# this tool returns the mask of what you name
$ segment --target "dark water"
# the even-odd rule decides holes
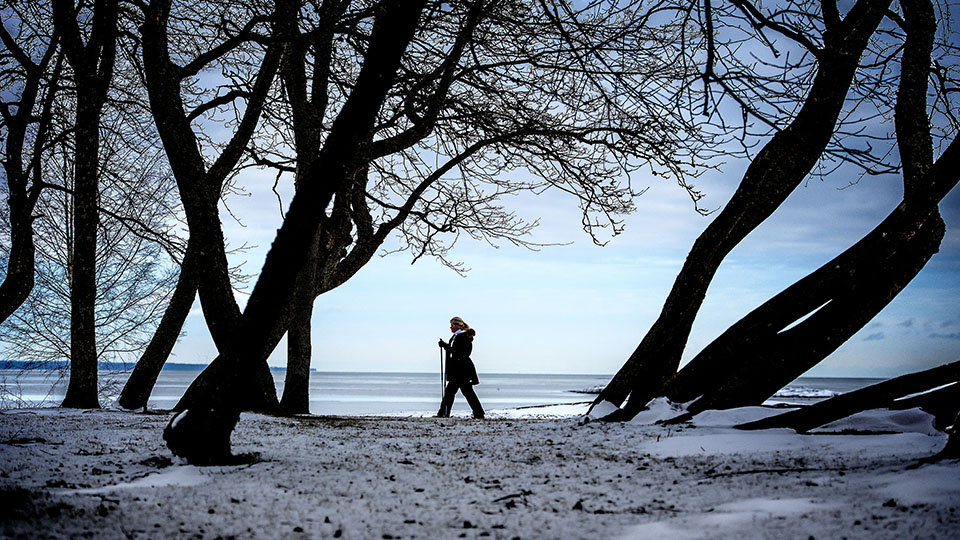
[[[437,411],[441,393],[440,374],[418,373],[374,373],[312,372],[310,385],[311,413],[322,415],[401,414],[431,414]],[[487,411],[544,405],[582,402],[592,400],[596,391],[609,381],[611,375],[480,374],[481,383],[474,388]],[[55,373],[32,370],[0,370],[0,407],[55,406],[62,400],[66,387],[66,380]],[[780,392],[770,401],[808,403],[875,383],[880,379],[853,378],[800,378]],[[199,370],[163,370],[147,405],[152,409],[168,409],[174,406]],[[101,373],[102,405],[109,406],[115,399],[129,373],[112,371]],[[275,370],[274,376],[279,396],[282,392],[284,372]],[[454,411],[470,411],[461,395],[454,404]]]

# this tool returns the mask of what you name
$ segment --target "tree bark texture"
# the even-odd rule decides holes
[[[399,66],[401,57],[413,35],[424,3],[392,1],[381,4],[375,17],[369,46],[355,86],[333,123],[330,133],[315,163],[304,174],[305,179],[292,200],[286,217],[272,245],[243,315],[232,345],[211,363],[211,371],[217,365],[235,365],[236,369],[220,369],[222,376],[212,380],[205,392],[196,392],[185,404],[187,409],[164,430],[164,438],[172,451],[192,462],[205,462],[222,458],[224,447],[229,453],[229,435],[238,417],[251,374],[266,359],[289,324],[289,307],[297,275],[306,262],[310,243],[314,240],[324,212],[334,195],[348,184],[358,167],[362,149]]]
[[[901,376],[864,388],[836,396],[827,400],[799,409],[753,422],[736,426],[740,429],[751,430],[777,428],[789,428],[801,433],[864,410],[888,407],[894,404],[895,399],[918,392],[926,391],[944,384],[960,381],[960,361],[921,372]]]
[[[96,271],[97,236],[99,220],[99,170],[100,120],[114,69],[118,26],[118,8],[116,0],[96,0],[93,9],[93,24],[87,44],[83,44],[75,7],[71,0],[58,0],[53,3],[55,24],[63,38],[64,53],[74,72],[76,81],[76,102],[74,140],[73,230],[74,234],[69,272],[71,300],[71,366],[70,379],[62,407],[99,408],[95,309],[97,298]]]
[[[608,420],[630,419],[658,394],[664,382],[676,372],[692,326],[712,279],[725,256],[744,238],[774,212],[810,172],[829,142],[864,49],[885,14],[889,0],[859,0],[843,20],[829,25],[824,37],[824,47],[819,57],[819,67],[808,97],[794,120],[783,130],[774,135],[749,166],[740,185],[726,206],[695,242],[666,300],[660,315],[631,356],[594,402],[608,401],[618,406],[629,396],[629,401],[624,410],[613,413]]]

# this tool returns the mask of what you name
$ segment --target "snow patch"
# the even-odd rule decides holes
[[[811,432],[836,432],[840,431],[869,432],[918,433],[929,435],[936,435],[941,433],[934,426],[934,417],[918,408],[913,408],[901,411],[893,411],[886,409],[875,409],[861,412],[846,418],[832,422],[814,430]]]
[[[957,466],[948,462],[928,465],[904,473],[899,471],[880,474],[876,476],[875,480],[880,487],[878,491],[895,500],[898,504],[903,505],[921,504],[931,500],[954,501],[960,504],[960,477]]]
[[[129,482],[97,488],[66,490],[61,491],[62,494],[103,494],[118,490],[152,488],[175,486],[181,487],[201,485],[209,479],[195,466],[177,466]]]
[[[669,519],[631,527],[620,539],[668,538],[672,540],[688,540],[723,537],[728,534],[732,537],[750,536],[743,531],[748,531],[751,524],[760,520],[777,520],[807,513],[837,508],[841,506],[817,503],[807,499],[776,499],[756,498],[722,504],[694,516]]]
[[[640,412],[632,419],[630,423],[642,425],[652,425],[659,421],[672,419],[686,412],[684,405],[672,403],[666,398],[660,397],[650,401],[646,409]]]
[[[587,416],[590,420],[598,420],[620,409],[611,402],[604,400],[590,409]]]
[[[759,407],[755,406],[724,410],[710,410],[702,412],[696,415],[693,420],[694,425],[701,427],[730,427],[754,421],[787,412],[793,408],[783,408]]]

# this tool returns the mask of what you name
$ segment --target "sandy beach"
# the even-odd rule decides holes
[[[7,410],[0,412],[0,492],[3,498],[0,534],[5,538],[342,538],[371,539],[432,538],[560,539],[697,538],[957,538],[960,530],[960,462],[910,467],[941,448],[947,436],[932,429],[930,417],[918,410],[868,414],[822,429],[827,433],[799,435],[785,429],[743,433],[730,427],[741,420],[771,414],[761,408],[702,414],[689,424],[669,427],[651,424],[649,416],[627,424],[586,423],[568,410],[494,415],[489,419],[406,417],[313,417],[279,418],[245,413],[233,435],[233,451],[246,459],[233,466],[193,467],[170,454],[160,436],[169,414],[57,409]]]

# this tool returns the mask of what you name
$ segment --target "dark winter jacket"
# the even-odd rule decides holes
[[[476,333],[472,328],[450,337],[449,343],[440,342],[446,352],[446,377],[449,382],[460,384],[466,383],[474,385],[479,383],[476,369],[470,357],[472,350],[473,339]]]

